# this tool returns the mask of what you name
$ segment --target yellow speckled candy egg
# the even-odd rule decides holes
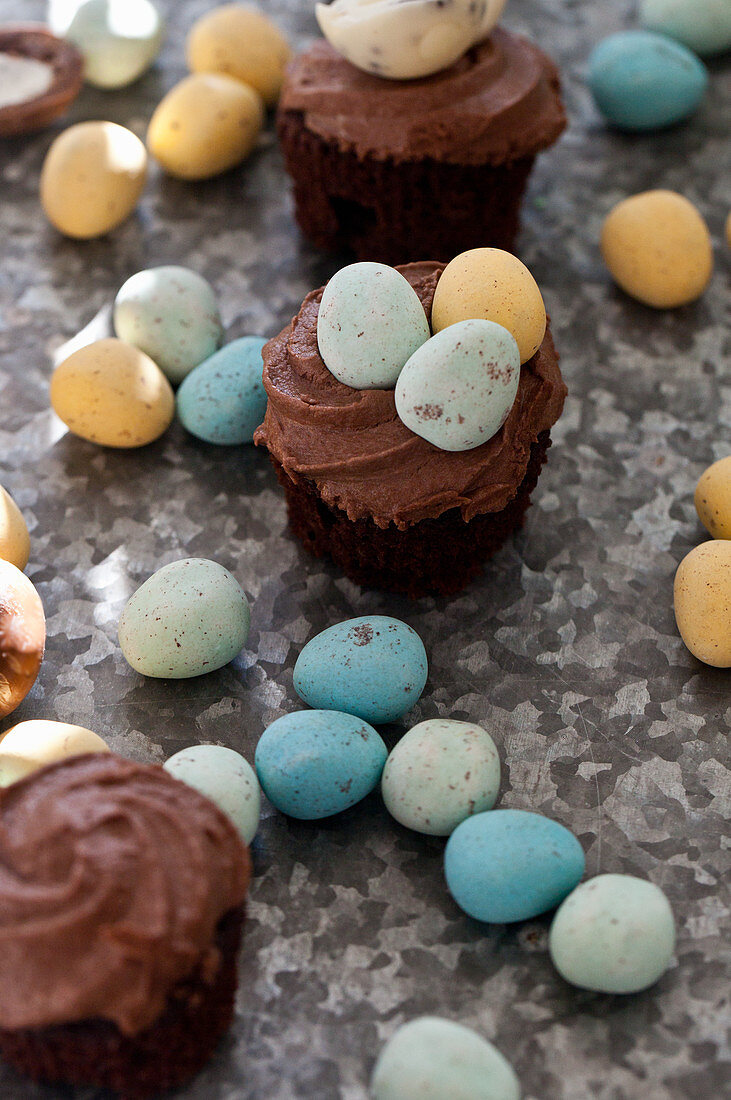
[[[22,514],[16,503],[4,488],[0,485],[0,559],[8,561],[22,571],[25,567],[28,561],[30,550],[30,540],[28,530]]]
[[[546,311],[540,291],[528,268],[515,255],[496,248],[478,248],[460,254],[447,265],[438,282],[433,302],[431,322],[434,333],[463,320],[481,318],[500,324],[510,332],[517,342],[522,364],[532,357],[540,346],[546,330]]]
[[[693,204],[681,195],[668,190],[652,190],[629,197],[617,204],[605,219],[601,236],[601,252],[612,276],[626,293],[645,304],[657,308],[672,308],[692,302],[703,293],[711,277],[713,262],[710,234],[704,220]]]
[[[253,149],[263,124],[264,110],[260,95],[255,89],[231,77],[219,74],[194,74],[184,79],[169,91],[153,113],[147,133],[147,144],[151,153],[168,173],[181,179],[194,180],[212,177],[231,168],[243,160]]]
[[[132,212],[145,186],[147,155],[144,145],[130,130],[111,122],[89,121],[72,126],[60,134],[52,144],[46,156],[41,173],[40,190],[41,203],[49,221],[62,233],[73,238],[88,239],[102,235],[122,223]]]
[[[695,506],[700,520],[714,539],[731,539],[731,454],[714,463],[705,470],[697,484],[694,497]]]
[[[713,540],[704,543],[692,550],[681,562],[676,573],[674,588],[674,604],[676,621],[683,641],[693,655],[707,664],[722,668],[731,667],[731,541]]]
[[[107,338],[95,342],[76,351],[57,367],[52,377],[50,395],[53,409],[73,433],[87,440],[107,446],[124,448],[142,446],[158,438],[170,426],[174,413],[174,395],[168,380],[154,362],[142,351],[119,339]]]
[[[0,741],[0,787],[5,786],[44,766],[74,756],[92,752],[110,752],[109,747],[97,734],[83,727],[51,720],[29,720],[18,724],[7,731]]]
[[[215,72],[229,75],[254,87],[260,94],[268,106],[274,106],[279,96],[285,67],[291,55],[290,47],[279,29],[260,12],[253,8],[235,3],[221,6],[204,15],[193,26],[186,42],[186,56],[191,72]]]

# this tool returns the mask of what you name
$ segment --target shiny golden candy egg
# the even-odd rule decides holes
[[[11,562],[17,568],[22,571],[25,567],[28,561],[30,550],[30,540],[28,530],[23,515],[15,502],[4,488],[0,485],[0,559]]]
[[[694,497],[695,506],[700,520],[714,539],[731,539],[731,454],[714,463],[705,470],[697,484]]]
[[[36,680],[43,658],[46,635],[45,618],[41,599],[32,583],[14,564],[0,559],[0,718],[12,713],[27,695]]]
[[[677,625],[684,643],[694,656],[707,664],[721,668],[731,667],[731,541],[718,539],[705,542],[691,551],[681,562],[676,573],[674,587],[674,606]]]
[[[244,5],[232,3],[214,9],[197,20],[190,32],[185,46],[189,69],[195,73],[221,73],[242,81],[256,89],[270,108],[276,103],[280,93],[285,67],[291,55],[289,44],[276,26],[260,12]]]

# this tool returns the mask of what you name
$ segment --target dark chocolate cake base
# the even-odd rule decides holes
[[[429,159],[400,162],[357,156],[307,130],[301,112],[283,110],[276,121],[287,169],[293,180],[296,218],[304,235],[323,250],[354,252],[356,259],[395,264],[422,258],[445,261],[470,248],[489,246],[510,250],[519,227],[519,208],[534,159],[532,155],[507,163],[476,165],[456,165]]]
[[[240,940],[244,909],[240,906],[226,914],[219,923],[215,943],[221,954],[221,964],[212,982],[198,969],[171,991],[165,1011],[156,1023],[134,1036],[125,1035],[113,1023],[101,1019],[29,1029],[0,1030],[0,1057],[19,1071],[37,1081],[95,1086],[110,1089],[126,1100],[141,1100],[183,1083],[197,1073],[210,1058],[219,1040],[232,1022],[237,981],[236,955]]]
[[[533,444],[525,476],[512,499],[501,512],[482,514],[465,523],[459,508],[450,509],[435,519],[424,519],[403,531],[392,525],[383,530],[370,519],[350,520],[345,512],[324,504],[311,480],[299,478],[294,482],[274,457],[272,461],[287,499],[289,521],[292,531],[315,556],[329,555],[347,577],[361,585],[404,594],[413,598],[429,595],[453,595],[467,585],[480,571],[485,561],[496,552],[510,534],[521,526],[550,444],[550,431],[544,431]]]

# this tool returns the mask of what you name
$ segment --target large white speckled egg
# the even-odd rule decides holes
[[[260,817],[261,796],[259,784],[254,770],[240,754],[227,747],[208,744],[192,745],[174,754],[163,765],[174,777],[194,788],[214,802],[234,823],[245,843],[250,844],[256,834]]]
[[[43,719],[22,722],[11,728],[0,740],[0,786],[5,786],[44,766],[78,755],[96,752],[110,752],[109,746],[96,733],[78,725]]]

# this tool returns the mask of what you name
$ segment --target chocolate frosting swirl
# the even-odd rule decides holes
[[[243,901],[250,874],[249,854],[232,823],[214,804],[157,766],[146,766],[103,753],[75,758],[44,768],[0,793],[0,1027],[15,1029],[100,1018],[113,1021],[125,1034],[136,1034],[161,1016],[170,989],[199,965],[213,977],[221,961],[212,940],[220,917]]]
[[[397,416],[393,390],[357,390],[342,384],[326,369],[317,345],[317,316],[323,287],[309,294],[291,324],[265,345],[263,381],[269,399],[265,420],[255,434],[255,443],[264,444],[290,477],[312,479],[325,503],[345,511],[350,519],[370,518],[383,529],[391,523],[403,529],[425,518],[432,518],[451,508],[459,507],[466,522],[478,514],[501,511],[512,498],[526,472],[532,443],[560,417],[566,394],[549,328],[538,352],[522,368],[515,402],[502,428],[482,446],[463,452],[445,452],[410,431]],[[430,318],[434,291],[445,264],[422,262],[397,268],[412,284]]]
[[[490,36],[445,70],[428,77],[406,81],[386,80],[361,71],[342,58],[326,41],[317,41],[289,64],[279,110],[303,112],[306,129],[346,150],[354,150],[358,155],[400,161],[427,158],[460,165],[505,162],[532,155],[554,143],[567,123],[559,95],[559,73],[551,60],[528,40],[496,27]]]

